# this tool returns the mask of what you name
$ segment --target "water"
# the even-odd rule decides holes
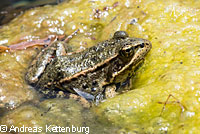
[[[0,26],[9,22],[17,16],[23,13],[24,11],[29,9],[32,8],[40,6],[49,5],[53,5],[58,4],[65,1],[70,1],[68,0],[1,0],[0,9]]]

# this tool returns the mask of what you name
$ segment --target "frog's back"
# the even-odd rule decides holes
[[[113,39],[109,40],[107,40],[98,44],[98,45],[92,47],[85,50],[81,52],[75,53],[71,55],[63,56],[59,56],[56,64],[59,65],[61,69],[59,70],[62,72],[64,72],[65,76],[62,77],[67,77],[72,76],[75,74],[79,73],[79,72],[93,68],[98,65],[104,62],[110,58],[116,55],[116,51],[119,49],[120,43]]]

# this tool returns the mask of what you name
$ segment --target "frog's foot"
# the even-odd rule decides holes
[[[164,111],[167,104],[175,104],[175,103],[179,105],[181,108],[181,114],[186,110],[188,109],[176,98],[176,97],[171,94],[170,93],[165,102],[157,102],[160,104],[164,104],[161,112],[160,115],[161,116]],[[176,101],[169,101],[170,97],[174,98]]]
[[[74,99],[75,100],[85,108],[90,108],[92,105],[92,103],[91,103],[85,99],[85,98],[74,94],[70,94],[69,97],[70,98]]]
[[[111,98],[115,97],[117,93],[116,90],[117,89],[115,85],[111,85],[106,87],[104,95],[105,99],[110,98]]]

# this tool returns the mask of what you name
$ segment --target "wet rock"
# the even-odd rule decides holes
[[[5,53],[1,53],[0,56],[0,71],[1,69],[0,76],[0,108],[5,108],[12,109],[17,107],[23,103],[27,101],[30,101],[37,98],[35,95],[35,91],[30,89],[30,85],[29,87],[24,80],[24,75],[26,70],[27,62],[24,61],[31,58],[30,54],[34,52],[32,51],[19,51],[17,52]]]

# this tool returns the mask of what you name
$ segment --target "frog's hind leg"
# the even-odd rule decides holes
[[[65,48],[64,47],[62,43],[63,42],[54,42],[54,43],[42,50],[36,57],[32,62],[28,69],[28,72],[25,77],[26,80],[29,84],[34,85],[38,82],[38,78],[41,77],[42,74],[46,68],[48,64],[50,64],[57,56],[61,56],[66,54]]]

